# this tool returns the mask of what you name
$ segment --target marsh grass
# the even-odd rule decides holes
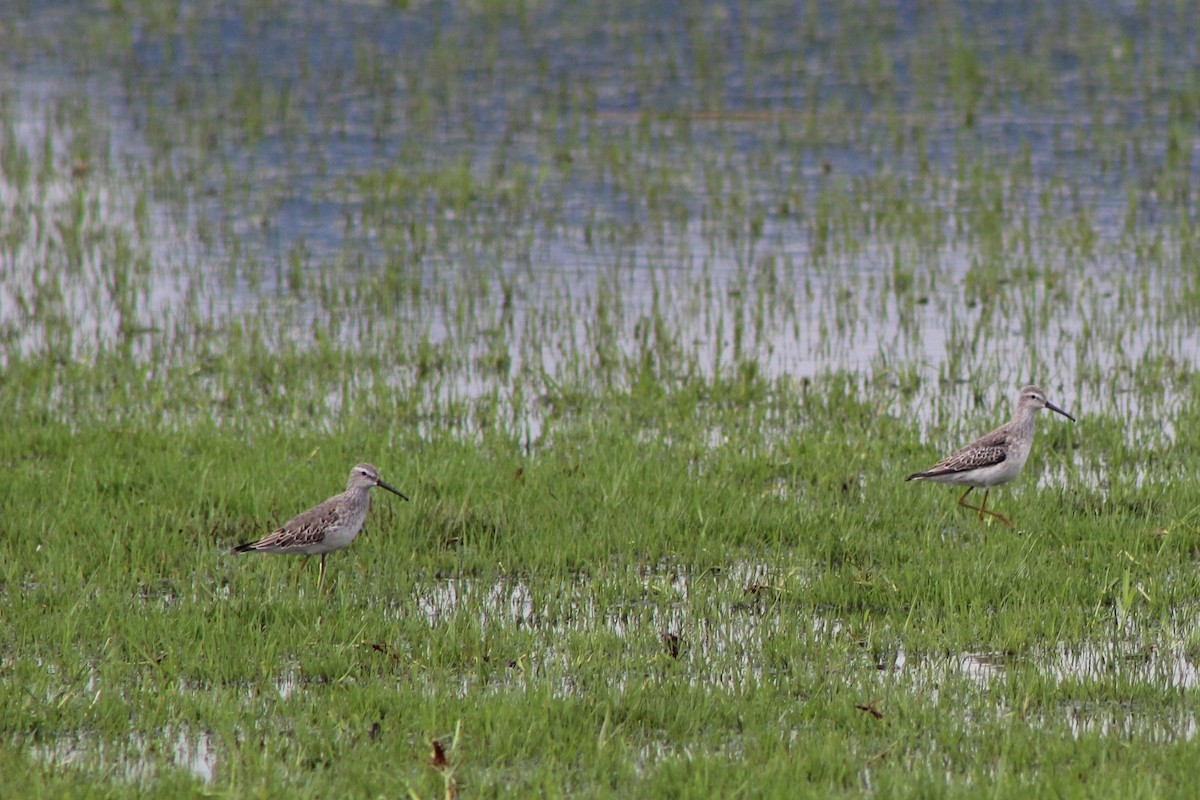
[[[1196,619],[1194,559],[1196,486],[1112,491],[1098,508],[1085,490],[1038,487],[1035,477],[1072,437],[1044,435],[1027,478],[994,498],[1021,524],[1017,534],[978,524],[943,487],[905,485],[895,467],[935,456],[909,426],[810,386],[802,435],[755,436],[751,403],[711,406],[624,393],[596,399],[584,428],[569,420],[546,453],[532,459],[508,436],[489,434],[469,447],[454,435],[394,432],[385,444],[357,415],[322,433],[279,432],[267,417],[239,428],[192,424],[170,432],[95,418],[68,426],[9,407],[2,451],[23,456],[9,467],[3,500],[10,522],[2,578],[12,626],[5,635],[6,718],[33,791],[66,790],[78,769],[165,794],[180,788],[172,772],[199,779],[178,739],[210,742],[213,785],[318,794],[401,782],[421,794],[437,793],[442,775],[427,764],[428,740],[459,732],[455,778],[463,790],[598,787],[616,779],[647,791],[734,787],[751,775],[772,793],[801,780],[815,792],[857,792],[868,782],[952,780],[1071,786],[1079,774],[1127,787],[1124,771],[1109,772],[1111,730],[1082,720],[1111,719],[1143,743],[1136,761],[1187,773],[1192,656],[1176,654]],[[319,592],[311,569],[294,585],[292,559],[232,557],[225,550],[339,488],[343,471],[365,448],[413,503],[376,501],[366,535],[330,560],[330,586]],[[965,672],[960,660],[972,653],[1008,654],[986,681]],[[1066,736],[1077,771],[1056,773],[1042,766]],[[703,430],[746,431],[714,443]],[[636,434],[638,420],[657,420],[656,434]]]
[[[683,6],[675,10],[487,4],[458,9],[240,4],[215,12],[155,2],[67,13],[34,9],[0,30],[6,60],[0,74],[0,416],[0,510],[0,781],[13,796],[346,795],[752,796],[1195,795],[1197,551],[1196,257],[1189,132],[1196,110],[1183,7],[1009,15],[968,4],[903,25],[889,9]],[[1026,474],[991,497],[1019,530],[978,524],[949,487],[905,484],[904,476],[1009,417],[1014,387],[1034,379],[1080,420],[1043,419]],[[331,559],[325,588],[290,558],[227,554],[341,488],[349,465],[366,458],[413,500],[377,496],[364,535]]]

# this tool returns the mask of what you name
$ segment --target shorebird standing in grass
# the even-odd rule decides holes
[[[351,469],[346,491],[298,515],[276,530],[261,539],[233,547],[230,553],[259,552],[321,556],[319,586],[323,583],[325,571],[325,558],[328,553],[347,547],[362,529],[369,507],[369,490],[377,485],[407,501],[408,497],[381,480],[375,467],[367,463],[360,463]]]
[[[928,470],[909,475],[905,480],[923,480],[969,487],[958,500],[959,505],[978,511],[979,520],[983,521],[985,513],[995,517],[1012,530],[1013,524],[1005,515],[985,509],[990,487],[1009,482],[1019,475],[1028,458],[1034,436],[1036,412],[1045,408],[1062,415],[1074,422],[1076,418],[1047,400],[1043,391],[1035,386],[1027,386],[1020,391],[1020,397],[1012,420],[938,462]],[[985,489],[982,503],[978,507],[967,503],[966,498],[975,487]]]

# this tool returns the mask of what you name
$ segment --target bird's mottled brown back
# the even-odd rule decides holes
[[[977,439],[970,444],[933,465],[929,470],[911,475],[909,479],[920,477],[925,478],[958,473],[995,465],[1004,462],[1008,453],[1008,424]]]
[[[332,527],[336,529],[344,515],[343,495],[338,495],[298,515],[257,543],[259,549],[271,547],[300,547],[320,542]]]

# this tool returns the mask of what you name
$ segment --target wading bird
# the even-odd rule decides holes
[[[1049,402],[1040,388],[1031,385],[1023,388],[1012,420],[978,439],[924,471],[909,475],[905,480],[923,480],[969,487],[958,500],[959,505],[978,511],[979,520],[983,521],[985,513],[995,517],[1012,530],[1013,524],[1005,515],[985,509],[991,487],[1011,481],[1020,474],[1028,458],[1034,436],[1036,412],[1045,408],[1060,414],[1074,422],[1075,418],[1059,407]],[[983,488],[985,492],[981,503],[978,507],[967,503],[966,498],[974,488]]]
[[[367,463],[359,463],[351,469],[346,491],[298,515],[276,530],[259,540],[232,547],[231,553],[259,552],[321,556],[319,586],[323,583],[325,571],[325,558],[328,553],[347,547],[362,529],[369,507],[369,490],[376,485],[408,501],[408,497],[381,480],[375,467]]]

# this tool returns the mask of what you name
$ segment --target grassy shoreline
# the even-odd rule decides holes
[[[1037,488],[1037,475],[1081,433],[1044,424],[1026,477],[996,499],[1019,523],[1016,535],[958,512],[950,489],[905,485],[897,476],[936,453],[903,421],[847,411],[822,428],[819,382],[806,395],[763,398],[799,408],[805,424],[781,440],[731,434],[714,443],[704,430],[753,431],[757,407],[618,395],[598,400],[531,459],[509,435],[484,434],[476,444],[394,428],[381,443],[367,414],[346,415],[331,431],[286,430],[261,413],[236,426],[196,423],[168,431],[135,421],[77,418],[69,427],[9,405],[3,451],[12,455],[3,500],[9,521],[0,573],[11,620],[4,646],[10,775],[33,794],[110,792],[121,784],[163,795],[200,788],[176,751],[202,740],[213,765],[199,771],[232,793],[383,791],[399,782],[423,796],[440,792],[442,776],[427,764],[429,739],[460,731],[455,778],[467,792],[534,791],[605,794],[612,781],[640,792],[850,793],[931,789],[951,773],[951,784],[1086,791],[1093,787],[1156,794],[1190,786],[1197,579],[1195,575],[1197,482],[1125,491],[1128,508],[1085,487]],[[330,560],[330,588],[318,594],[313,569],[292,585],[293,560],[230,558],[223,549],[338,489],[345,464],[369,455],[414,503],[375,502],[366,535]],[[79,785],[75,764],[116,784]],[[1159,780],[1135,779],[1132,765],[1155,768]],[[1084,430],[1120,426],[1120,420],[1087,419]],[[1142,743],[1132,752],[1108,723]],[[1073,770],[1046,768],[1069,755]]]

